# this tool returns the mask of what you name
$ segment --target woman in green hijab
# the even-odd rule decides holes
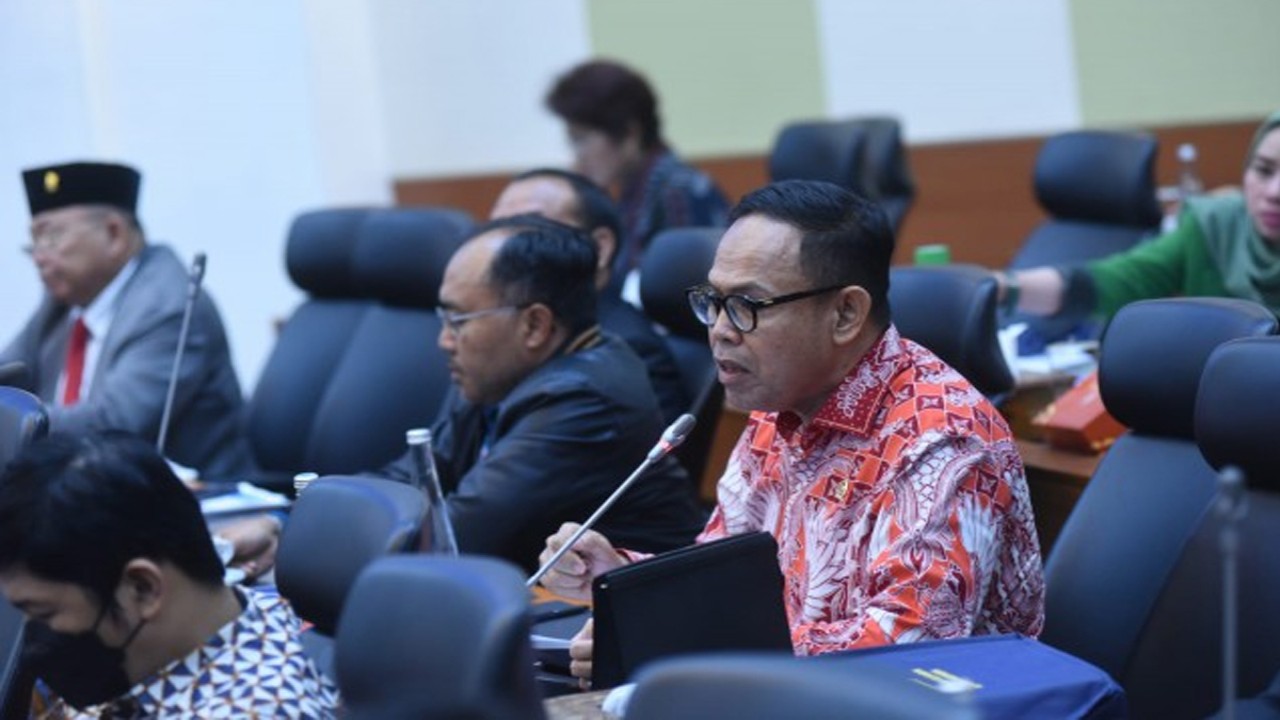
[[[1189,199],[1182,208],[1176,229],[1133,249],[1072,269],[1041,267],[1000,276],[1004,301],[1023,312],[1038,315],[1070,314],[1109,317],[1125,304],[1136,300],[1174,296],[1209,296],[1242,298],[1258,302],[1280,316],[1280,111],[1268,117],[1255,134],[1246,161],[1242,191]]]

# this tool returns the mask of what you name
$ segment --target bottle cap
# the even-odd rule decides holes
[[[296,473],[293,479],[293,484],[295,492],[295,496],[299,495],[313,482],[319,478],[319,474],[312,472]]]
[[[432,438],[430,429],[424,428],[414,428],[406,431],[406,442],[410,445],[417,445],[429,443]]]
[[[1177,158],[1182,162],[1194,162],[1197,158],[1197,150],[1194,144],[1190,143],[1183,143],[1178,146],[1177,151]]]
[[[916,265],[945,265],[951,262],[950,250],[948,245],[944,244],[925,244],[917,247],[914,252],[914,260]]]

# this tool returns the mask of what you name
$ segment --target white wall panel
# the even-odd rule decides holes
[[[17,174],[22,167],[79,158],[124,160],[145,173],[139,212],[152,240],[171,243],[185,259],[202,250],[210,256],[206,285],[219,302],[231,336],[233,358],[248,393],[274,341],[272,320],[287,314],[299,299],[283,267],[284,239],[290,221],[300,211],[326,205],[390,201],[390,189],[367,23],[358,12],[335,2],[228,0],[212,3],[129,0],[104,4],[90,0],[22,0],[0,5],[0,91],[6,97],[0,117],[0,220],[14,248],[24,240],[28,219]],[[0,320],[0,342],[7,342],[40,298],[32,267],[14,250],[10,260],[0,260],[0,286],[6,304]]]
[[[409,2],[405,0],[383,0],[375,4],[375,33],[392,172],[397,178],[517,170],[536,165],[568,162],[569,154],[560,123],[542,107],[542,97],[555,76],[588,55],[590,45],[582,0],[470,0],[466,2]]]
[[[955,2],[951,0],[817,0],[829,117],[887,113],[901,117],[909,141],[920,142],[1015,136],[1059,131],[1077,127],[1080,123],[1070,34],[1071,29],[1065,0],[988,0],[984,2]]]

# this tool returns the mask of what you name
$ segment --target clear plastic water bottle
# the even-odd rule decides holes
[[[1178,185],[1179,195],[1179,201],[1185,202],[1188,198],[1203,194],[1204,190],[1204,185],[1199,175],[1197,166],[1198,154],[1196,147],[1190,143],[1183,143],[1177,147],[1177,157],[1179,165]]]
[[[432,434],[428,428],[417,428],[406,431],[406,439],[414,465],[414,482],[426,496],[428,507],[428,519],[422,530],[421,549],[426,552],[451,556],[458,556],[458,548],[452,524],[445,504],[432,450]]]

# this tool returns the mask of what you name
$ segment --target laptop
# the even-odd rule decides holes
[[[599,689],[625,683],[642,664],[654,659],[684,653],[725,650],[774,650],[792,652],[789,627],[783,604],[783,581],[778,563],[776,542],[769,533],[757,532],[690,546],[610,571],[596,578],[593,584],[594,636],[592,686]]]

